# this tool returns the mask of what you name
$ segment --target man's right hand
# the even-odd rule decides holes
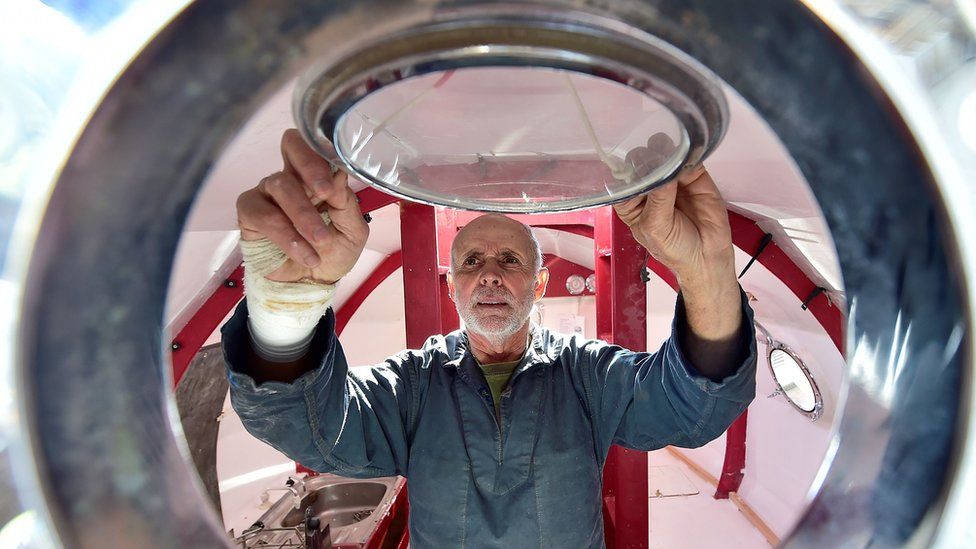
[[[342,170],[333,175],[330,164],[307,145],[297,130],[289,129],[282,134],[281,147],[284,169],[266,177],[255,187],[241,194],[237,201],[238,222],[242,240],[256,240],[265,237],[282,249],[289,259],[283,266],[266,278],[287,283],[309,278],[324,283],[335,283],[352,269],[362,252],[369,233],[369,228],[361,213],[355,193],[349,188],[347,175]],[[320,212],[328,212],[332,224],[325,224]]]

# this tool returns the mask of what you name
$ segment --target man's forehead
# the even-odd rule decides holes
[[[519,222],[500,215],[486,215],[476,219],[461,229],[455,237],[452,247],[455,251],[477,251],[487,249],[508,249],[525,254],[530,246],[530,239],[527,228]]]

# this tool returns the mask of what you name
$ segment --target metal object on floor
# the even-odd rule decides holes
[[[364,547],[371,540],[383,518],[390,510],[399,491],[403,489],[404,480],[398,477],[369,479],[347,479],[328,474],[323,474],[294,480],[294,486],[285,487],[288,493],[282,496],[244,532],[234,540],[249,547],[289,545],[284,546],[306,546],[313,541],[320,544],[325,543],[325,537],[320,534],[318,538],[310,535],[309,521],[313,519],[318,522],[317,532],[329,528],[328,542],[343,545]]]

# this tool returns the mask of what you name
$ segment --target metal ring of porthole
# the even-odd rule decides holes
[[[255,0],[217,0],[191,4],[148,44],[108,91],[66,160],[36,232],[17,232],[17,237],[36,234],[18,334],[17,394],[25,437],[17,473],[26,493],[38,493],[57,538],[70,547],[229,547],[229,539],[205,501],[175,437],[166,403],[168,362],[161,332],[168,275],[184,219],[197,189],[231,137],[263,100],[320,57],[450,14],[453,18],[471,8],[472,2],[406,2],[386,0],[266,2]],[[964,474],[953,456],[961,387],[970,386],[963,360],[970,344],[966,309],[972,302],[958,276],[960,256],[946,212],[949,206],[935,168],[929,166],[903,113],[894,108],[883,87],[837,35],[802,3],[779,0],[543,1],[545,9],[561,9],[560,21],[607,19],[660,38],[692,56],[741,93],[779,136],[812,186],[835,240],[850,304],[846,350],[851,370],[830,453],[820,472],[809,507],[785,543],[793,546],[900,545],[911,537],[924,547],[939,523],[966,512],[965,501],[945,488]],[[496,6],[515,20],[538,13],[536,3]]]
[[[515,213],[547,212],[586,208],[626,199],[667,181],[683,166],[693,165],[706,158],[726,133],[728,112],[720,84],[700,63],[662,40],[611,19],[537,8],[513,16],[505,6],[487,6],[460,11],[355,45],[355,49],[327,57],[303,78],[296,90],[295,115],[303,135],[325,158],[390,194],[418,202],[458,207],[451,197],[415,188],[408,188],[385,180],[350,158],[337,144],[336,132],[344,114],[365,97],[397,82],[435,72],[474,67],[542,67],[591,75],[627,86],[661,103],[673,113],[687,134],[689,142],[682,162],[655,178],[645,178],[615,196],[594,196],[582,201],[531,201],[505,204],[474,200],[464,206],[469,209]]]

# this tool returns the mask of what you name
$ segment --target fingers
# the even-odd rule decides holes
[[[629,226],[633,225],[639,218],[646,200],[646,195],[642,194],[622,202],[613,204],[613,208],[622,221]]]
[[[681,188],[677,201],[677,207],[692,216],[700,226],[712,229],[716,235],[724,235],[731,232],[728,219],[727,205],[712,177],[701,164],[684,170],[679,174],[678,181]]]
[[[663,133],[659,132],[650,137],[647,141],[645,146],[635,148],[629,151],[625,157],[624,162],[634,168],[634,172],[637,176],[642,177],[664,164],[676,151],[677,147],[669,136]]]
[[[678,182],[684,185],[688,185],[694,183],[703,177],[707,179],[701,183],[705,186],[709,186],[717,191],[717,189],[710,175],[705,168],[703,164],[696,164],[696,165],[684,168],[679,172],[677,178]]]
[[[310,244],[314,247],[319,247],[328,239],[330,232],[317,209],[313,205],[305,193],[305,188],[301,182],[291,174],[284,172],[279,172],[263,179],[258,185],[258,189],[273,200],[292,223],[300,235]]]
[[[243,239],[250,240],[266,237],[282,249],[289,258],[301,265],[316,267],[321,260],[313,247],[298,231],[292,221],[278,205],[266,194],[256,188],[241,194],[237,201],[238,219]]]
[[[647,202],[644,208],[643,216],[648,227],[654,233],[666,234],[671,231],[674,223],[676,198],[679,185],[672,181],[651,191],[647,195]]]
[[[347,174],[342,171],[333,172],[331,164],[309,147],[297,130],[289,128],[282,136],[281,147],[285,171],[295,176],[307,189],[307,194],[317,206],[324,203],[320,210],[328,211],[337,226],[356,225],[353,221],[354,214],[362,222],[361,215],[355,195],[349,187]]]
[[[348,185],[348,176],[343,172],[338,172],[334,178],[328,201],[322,204],[329,213],[333,227],[356,243],[364,243],[369,233],[369,227],[362,214],[357,196]]]
[[[312,149],[308,145],[297,130],[292,128],[285,131],[282,136],[281,143],[281,150],[284,166],[284,171],[293,174],[308,190],[308,196],[324,200],[332,190],[333,173],[331,164]]]
[[[678,187],[677,183],[673,181],[642,195],[612,206],[620,219],[635,231],[657,239],[663,239],[673,232],[676,214],[675,209]]]
[[[363,218],[355,194],[349,187],[347,173],[340,171],[334,173],[331,164],[310,148],[296,129],[289,129],[282,134],[281,149],[286,172],[291,174],[305,187],[307,196],[319,210],[328,212],[335,229],[357,240],[361,235],[363,240],[368,233],[368,227]],[[310,239],[313,245],[319,243],[315,240]],[[298,224],[301,234],[306,234]],[[297,201],[297,194],[292,197]]]

